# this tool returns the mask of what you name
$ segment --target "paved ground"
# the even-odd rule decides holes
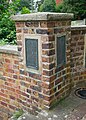
[[[17,120],[86,120],[86,99],[82,99],[78,97],[73,93],[75,92],[72,92],[71,95],[64,100],[59,103],[54,109],[48,112],[47,111],[43,111],[39,114],[36,116],[34,116],[30,114],[26,113]],[[4,118],[0,117],[0,120],[8,120],[6,114],[4,113],[0,113],[0,114],[4,116],[2,117]],[[11,118],[10,120],[12,120]]]
[[[77,97],[74,93],[73,91],[71,94],[71,95],[64,100],[59,103],[54,109],[48,112],[47,111],[43,111],[35,117],[31,115],[27,114],[27,113],[17,120],[86,120],[86,99],[82,99]]]

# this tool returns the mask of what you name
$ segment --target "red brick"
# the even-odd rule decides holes
[[[9,83],[15,83],[15,80],[14,80],[10,78],[7,79]]]
[[[84,45],[84,42],[80,41],[82,42],[78,42],[78,45]]]
[[[42,54],[48,56],[54,55],[55,53],[55,49],[51,50],[42,50]]]
[[[71,35],[79,35],[80,33],[80,31],[78,30],[72,30]]]
[[[42,49],[50,49],[54,48],[53,43],[45,43],[47,44],[42,44]]]
[[[38,102],[39,101],[38,98],[34,97],[36,96],[31,96],[32,101],[34,101]]]
[[[25,33],[28,33],[28,29],[23,29],[24,34]]]
[[[23,92],[21,92],[22,95],[29,98],[29,95],[27,93]]]
[[[40,21],[40,27],[45,28],[47,28],[47,22],[46,21],[42,21],[41,23]]]
[[[29,76],[33,78],[41,80],[41,75],[39,74],[29,72]]]
[[[57,76],[58,75],[54,75],[50,77],[50,80],[51,82],[55,80]]]
[[[66,32],[65,31],[65,29],[63,28],[55,28],[54,31],[55,34],[60,33]]]
[[[15,97],[11,95],[10,94],[10,99],[15,100]]]
[[[55,68],[55,63],[50,63],[52,64],[43,64],[43,68],[46,69],[50,70],[51,69]]]
[[[16,22],[16,27],[24,27],[24,22]]]
[[[49,71],[43,70],[43,75],[49,76],[53,75],[53,70]]]
[[[15,88],[10,88],[10,91],[15,92]]]
[[[53,35],[54,32],[53,29],[36,29],[36,33],[38,34],[42,34]]]
[[[22,29],[18,29],[17,28],[16,33],[21,33],[22,31]]]
[[[55,85],[58,85],[61,81],[62,83],[63,78],[62,77],[60,78],[55,81]]]
[[[21,46],[22,46],[22,41],[17,40],[17,44]]]
[[[39,26],[39,22],[35,22],[37,21],[33,22],[32,21],[30,22],[25,22],[26,27],[38,27]]]
[[[7,63],[10,63],[10,59],[5,59],[6,64]]]
[[[61,89],[62,85],[60,85],[62,84],[58,85],[58,90]]]
[[[18,108],[12,105],[9,105],[9,109],[10,107],[13,111],[14,110]]]
[[[7,108],[7,103],[6,103],[2,101],[1,100],[1,105],[6,106]]]
[[[18,34],[20,35],[17,35],[17,40],[22,40],[22,34]]]
[[[14,64],[19,64],[19,61],[18,60],[14,60]]]
[[[44,95],[44,99],[47,101],[51,101],[54,97],[54,95],[53,95],[50,97]]]
[[[19,77],[17,75],[13,75],[13,78],[16,79]]]
[[[6,97],[7,99],[7,95],[4,93],[0,92],[0,96]]]
[[[16,93],[21,94],[21,91],[18,89],[15,90]]]
[[[54,57],[53,56],[51,57],[42,57],[42,62],[45,62],[50,63],[54,61]]]
[[[47,24],[48,28],[52,28],[55,27],[55,21],[48,21]]]

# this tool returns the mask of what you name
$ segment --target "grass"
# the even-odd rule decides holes
[[[13,118],[15,120],[17,120],[22,114],[23,116],[24,111],[20,109],[21,110],[19,110],[15,112],[14,111]]]

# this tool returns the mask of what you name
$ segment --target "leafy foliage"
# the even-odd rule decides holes
[[[13,119],[16,120],[24,113],[24,111],[20,109],[21,110],[16,111],[13,115]]]
[[[0,22],[0,40],[3,40],[7,43],[11,43],[13,40],[15,44],[16,35],[15,34],[15,26],[13,21],[9,18],[9,14],[5,13],[4,13],[2,18]]]
[[[56,4],[55,0],[44,0],[43,4],[40,6],[40,11],[43,12],[55,12],[56,10]]]
[[[32,12],[34,9],[33,4],[34,6],[34,0],[20,0],[20,12],[24,6],[25,7],[31,10]]]
[[[15,44],[16,44],[16,37],[15,26],[14,22],[10,19],[10,17],[12,14],[16,14],[17,10],[18,10],[19,0],[15,0],[13,3],[9,4],[9,2],[4,0],[1,0],[0,3],[0,42],[2,43],[3,40],[5,44],[6,43],[10,44],[8,43]]]
[[[8,6],[8,1],[2,0],[0,0],[0,17],[1,19],[1,14],[6,11],[6,9]]]
[[[40,6],[43,4],[44,0],[39,0],[41,1],[36,1],[35,8],[36,9],[38,10],[36,11],[40,11]]]
[[[60,7],[58,4],[57,8],[57,12],[63,12],[74,13],[75,17],[75,19],[81,19],[86,18],[86,0],[78,0],[80,1],[76,0],[64,0],[62,4],[60,4]]]
[[[30,13],[30,10],[28,8],[24,7],[23,7],[21,11],[21,14],[26,14]]]
[[[62,12],[63,4],[62,2],[60,5],[59,3],[57,7],[56,5],[56,11],[58,12]]]
[[[4,43],[9,44],[16,44],[16,30],[14,21],[11,20],[10,16],[14,14],[17,14],[20,10],[20,0],[13,0],[13,2],[11,3],[8,2],[8,0],[0,0],[0,44],[6,44]],[[21,11],[22,14],[30,13],[30,10],[28,9],[29,8],[23,7]]]

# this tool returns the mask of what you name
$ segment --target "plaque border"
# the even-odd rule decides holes
[[[60,37],[65,36],[66,40],[65,41],[66,48],[65,46],[65,52],[67,51],[67,47],[66,42],[68,38],[67,33],[57,33],[59,34],[55,35],[55,52],[56,60],[55,58],[56,66],[57,68],[62,66],[62,64],[58,65],[57,64],[57,37]],[[65,65],[67,62],[67,57],[66,52],[65,55]]]
[[[84,36],[84,53],[83,62],[83,66],[86,70],[86,33]]]
[[[42,53],[42,49],[41,36],[37,35],[24,35],[24,61],[25,67],[28,72],[39,73],[43,72],[42,71],[42,58],[41,60]],[[28,68],[26,65],[26,57],[25,44],[25,38],[28,39],[38,39],[38,66],[39,66],[38,70],[37,70],[33,68]]]

